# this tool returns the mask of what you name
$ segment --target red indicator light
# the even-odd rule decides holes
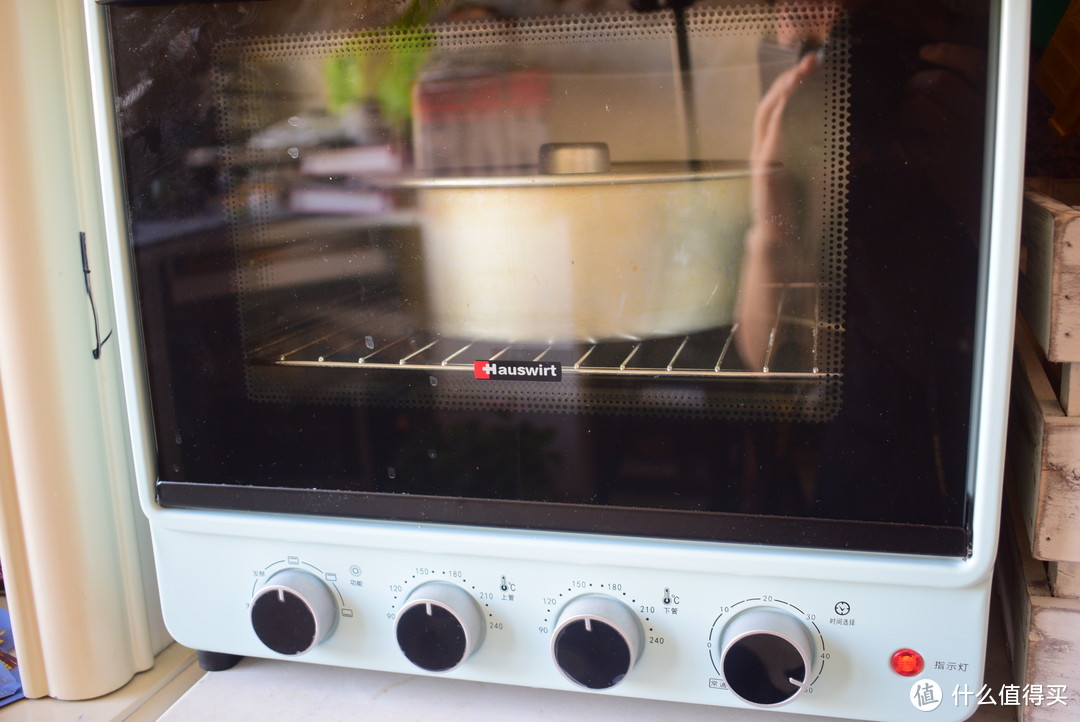
[[[895,652],[891,659],[891,665],[893,670],[898,674],[909,677],[919,674],[924,669],[924,661],[922,656],[916,651],[909,649],[902,649]]]

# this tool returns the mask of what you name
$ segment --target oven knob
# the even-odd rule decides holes
[[[799,620],[789,613],[771,607],[757,607],[739,613],[724,628],[718,649],[718,664],[729,689],[736,695],[751,705],[766,707],[780,706],[791,702],[807,688],[812,669],[813,645],[809,632]]]
[[[337,621],[337,609],[331,589],[315,575],[295,569],[288,569],[272,575],[253,597],[249,605],[250,622],[260,641],[272,651],[285,655],[301,655],[307,653],[332,633]]]
[[[481,645],[484,632],[484,620],[482,611],[471,595],[459,587],[445,582],[430,582],[420,586],[411,593],[397,615],[395,626],[397,642],[405,657],[418,667],[431,672],[446,672],[458,667]]]
[[[586,595],[570,601],[560,613],[551,644],[554,662],[563,674],[575,684],[591,689],[606,689],[618,685],[633,668],[642,650],[644,636],[640,622],[630,608],[616,599],[602,595]]]

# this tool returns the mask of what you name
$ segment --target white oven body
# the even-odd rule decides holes
[[[623,681],[609,690],[585,692],[735,707],[754,707],[729,689],[716,652],[729,620],[744,609],[776,610],[795,620],[807,635],[810,666],[800,694],[775,710],[816,715],[873,719],[963,719],[976,709],[963,692],[981,687],[991,578],[997,536],[1017,264],[1028,7],[1022,1],[1001,2],[991,152],[993,175],[984,204],[990,243],[974,395],[971,549],[967,558],[937,558],[413,523],[161,508],[155,498],[154,442],[121,200],[112,117],[99,8],[85,0],[109,257],[116,308],[116,342],[121,355],[139,498],[151,525],[164,615],[171,634],[183,644],[201,650],[274,657],[252,630],[250,606],[263,584],[280,570],[296,569],[322,582],[333,601],[332,635],[296,661],[410,673],[418,671],[398,649],[394,625],[412,590],[434,581],[464,590],[483,615],[483,638],[465,662],[444,674],[448,677],[565,690],[579,689],[553,664],[551,647],[561,611],[570,601],[593,594],[611,598],[628,607],[642,636],[636,660]],[[917,676],[901,676],[889,666],[894,653],[905,648],[919,652],[926,666]],[[934,707],[921,691],[928,680],[936,683],[941,702]]]
[[[807,690],[776,711],[859,719],[923,719],[928,715],[910,702],[916,682],[930,678],[946,694],[933,718],[964,719],[976,709],[952,693],[981,689],[990,589],[989,565],[977,576],[970,561],[908,559],[779,549],[718,548],[714,545],[438,528],[419,530],[413,525],[268,518],[199,512],[162,514],[153,532],[166,621],[178,640],[197,649],[226,649],[238,655],[268,656],[249,621],[249,602],[267,578],[285,568],[299,569],[323,579],[332,590],[340,616],[333,636],[297,661],[415,674],[418,670],[397,648],[393,621],[411,592],[425,582],[443,582],[467,590],[481,606],[486,627],[481,647],[447,677],[564,690],[580,690],[552,664],[551,643],[559,612],[567,603],[588,594],[601,594],[626,603],[638,618],[645,636],[640,656],[626,680],[610,691],[589,692],[750,709],[755,707],[729,692],[716,662],[722,631],[736,613],[750,609],[777,609],[804,624],[812,644],[812,678]],[[898,675],[889,665],[893,654],[911,648],[926,659],[926,670],[915,678]]]

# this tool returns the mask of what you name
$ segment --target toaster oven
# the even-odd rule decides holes
[[[107,61],[96,79],[98,120],[116,146],[101,178],[116,210],[109,244],[115,295],[131,309],[117,321],[142,504],[151,526],[163,611],[171,634],[215,669],[249,656],[714,705],[859,718],[964,718],[973,711],[956,691],[980,687],[998,513],[1016,264],[1027,8],[1020,1],[924,0],[919,2],[612,0],[131,2],[98,0]]]

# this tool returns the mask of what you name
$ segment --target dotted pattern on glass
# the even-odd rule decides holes
[[[671,42],[675,31],[670,12],[566,16],[431,25],[418,30],[315,33],[224,43],[215,52],[215,85],[222,137],[220,155],[228,191],[227,208],[236,260],[238,300],[244,349],[254,364],[248,371],[248,392],[258,400],[273,402],[298,400],[432,408],[716,418],[828,421],[841,406],[846,255],[849,70],[848,31],[843,19],[833,20],[831,8],[808,4],[777,19],[767,7],[689,8],[685,28],[692,43],[722,42],[724,38],[767,38],[777,32],[833,23],[827,50],[823,55],[820,125],[824,132],[815,167],[817,212],[807,233],[819,236],[806,266],[813,276],[783,288],[774,329],[804,335],[808,350],[795,361],[772,358],[760,369],[742,366],[732,343],[735,329],[727,327],[667,338],[581,343],[568,347],[515,347],[513,343],[439,337],[406,322],[411,316],[371,301],[362,288],[353,295],[294,309],[286,324],[275,326],[281,315],[265,305],[266,292],[287,287],[299,261],[287,249],[323,228],[331,236],[345,232],[333,218],[319,218],[307,225],[282,223],[281,179],[298,173],[304,146],[257,147],[249,142],[254,133],[287,120],[277,116],[283,100],[274,93],[279,76],[309,72],[327,58],[374,55],[410,49],[428,51],[526,46],[574,45],[640,39]],[[501,343],[506,361],[561,357],[562,383],[478,382],[471,374],[473,360],[491,358]],[[400,215],[353,229],[356,244],[369,246],[373,255],[395,262],[394,231],[410,223]],[[316,382],[288,386],[275,379],[274,367],[351,369],[353,373],[322,374]],[[639,379],[633,390],[614,389],[592,380]],[[412,374],[408,381],[398,378],[393,398],[383,390],[387,373]],[[392,272],[371,283],[397,283]],[[308,243],[312,252],[333,244]]]

